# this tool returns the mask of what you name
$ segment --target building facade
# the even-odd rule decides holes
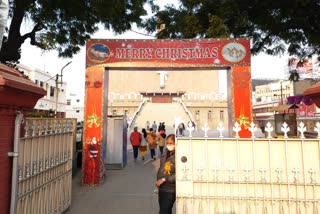
[[[278,81],[264,85],[256,86],[255,91],[255,96],[256,102],[270,102],[283,99],[284,101],[287,97],[295,95],[294,94],[293,86],[293,82],[289,81]]]
[[[137,113],[137,117],[145,117],[143,120],[151,122],[156,121],[156,123],[169,121],[168,116],[172,117],[185,114],[189,114],[184,119],[185,126],[190,121],[194,121],[198,127],[202,127],[206,121],[210,127],[217,127],[219,122],[223,123],[225,127],[228,127],[228,110],[227,99],[224,92],[219,89],[219,71],[215,70],[180,70],[164,71],[163,73],[156,71],[151,71],[141,70],[133,71],[109,70],[108,95],[108,115],[127,115],[130,121]],[[137,112],[142,102],[146,102],[153,114],[146,114],[139,112],[144,110],[143,108]],[[182,108],[170,108],[170,102],[172,106],[181,104]],[[134,125],[140,127],[145,125],[141,122]],[[167,112],[171,109],[177,112]],[[162,122],[159,118],[163,118]]]
[[[51,75],[47,72],[36,68],[31,68],[27,66],[20,64],[17,66],[19,70],[23,71],[26,76],[37,85],[42,88],[46,90],[47,92],[46,96],[45,96],[39,100],[34,108],[35,111],[40,112],[57,111],[57,117],[66,117],[66,108],[67,104],[66,97],[66,90],[67,84],[64,82],[58,81],[58,84],[56,84],[56,77]],[[57,102],[57,110],[56,107],[56,100]]]
[[[289,96],[293,96],[299,94],[303,94],[304,91],[309,88],[314,84],[314,81],[312,80],[288,81],[290,80],[280,80],[278,81],[274,81],[274,82],[262,85],[257,85],[254,90],[255,94],[255,100],[257,103],[262,102],[266,102],[281,101],[281,97],[284,103]]]
[[[271,110],[281,105],[287,104],[287,97],[302,94],[307,89],[311,87],[315,82],[311,80],[291,81],[282,81],[275,81],[271,83],[256,86],[254,92],[255,101],[253,104],[253,121],[256,123],[257,127],[265,127],[268,122],[274,125],[274,116],[275,112]],[[301,102],[296,110],[286,111],[291,113],[295,112],[297,117],[297,121],[303,121],[307,127],[313,127],[314,123],[320,120],[320,109],[314,104],[308,106]],[[284,111],[279,113],[285,113]]]
[[[77,120],[77,122],[83,122],[84,118],[84,97],[76,94],[68,93],[66,99],[67,103],[66,110],[66,117],[69,118],[76,118]]]

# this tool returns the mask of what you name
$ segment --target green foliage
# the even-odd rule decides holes
[[[79,51],[81,46],[85,45],[85,41],[94,33],[98,30],[98,24],[102,24],[105,29],[111,29],[118,33],[122,33],[131,28],[132,24],[141,22],[141,16],[146,15],[145,4],[151,5],[153,10],[156,9],[151,0],[10,0],[10,8],[9,15],[11,19],[11,23],[9,28],[7,37],[4,38],[3,45],[0,55],[0,62],[13,61],[18,61],[20,58],[20,50],[21,46],[26,39],[30,39],[30,43],[44,50],[57,50],[60,57],[70,57]],[[23,19],[35,24],[33,30],[24,35],[19,34]]]
[[[299,79],[300,77],[298,72],[291,72],[289,78],[290,81],[299,81]]]
[[[17,65],[17,63],[13,62],[9,62],[11,61],[5,63],[5,64],[10,67],[11,67],[23,75],[26,79],[31,79],[24,73],[25,72],[21,70]]]
[[[34,110],[33,110],[29,112],[28,111],[27,117],[31,117],[44,118],[55,118],[55,115],[54,110],[50,109],[50,110],[42,112],[37,112]]]
[[[156,28],[165,25],[165,28],[157,34],[158,38],[188,38],[249,37],[252,39],[252,54],[256,54],[260,52],[264,52],[271,55],[280,55],[286,52],[303,59],[309,58],[314,54],[320,56],[320,0],[297,0],[293,1],[285,0],[280,1],[268,0],[258,1],[260,0],[180,0],[180,7],[176,10],[174,6],[167,6],[164,10],[158,11],[154,17],[144,21],[144,26],[149,32],[153,32]]]

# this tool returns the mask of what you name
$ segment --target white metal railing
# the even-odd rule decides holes
[[[218,94],[213,92],[211,93],[206,94],[202,94],[191,92],[190,92],[182,95],[181,98],[183,100],[190,100],[188,101],[194,100],[192,101],[201,100],[199,101],[204,100],[210,101],[217,100],[222,100],[226,99],[226,95],[224,94],[218,93]]]
[[[244,139],[239,137],[240,125],[236,122],[233,128],[236,138],[223,138],[224,126],[220,123],[217,130],[221,136],[214,138],[208,138],[209,127],[206,122],[202,128],[205,137],[196,138],[192,136],[194,129],[191,124],[188,125],[189,137],[176,139],[176,154],[177,214],[198,213],[303,213],[319,213],[320,207],[320,123],[316,124],[312,131],[319,133],[316,139],[306,139],[304,135],[306,128],[302,122],[298,126],[299,138],[288,138],[287,133],[291,130],[285,122],[282,126],[283,139],[272,139],[273,128],[269,122],[265,129],[267,133],[267,138],[255,138],[256,126],[252,123],[248,129],[251,133],[251,138]]]
[[[108,99],[117,100],[124,100],[128,99],[141,100],[143,99],[143,95],[142,95],[139,93],[132,92],[123,94],[113,92],[109,92],[108,95]]]
[[[133,115],[132,118],[129,123],[129,128],[131,128],[134,123],[134,122],[136,119],[138,115],[145,103],[146,103],[147,99],[144,99],[140,104],[137,110]]]
[[[24,137],[20,139],[19,147],[17,188],[16,209],[16,214],[38,214],[63,213],[71,204],[72,161],[73,131],[74,133],[73,123],[73,119],[49,119],[27,118],[26,120]]]
[[[183,101],[180,99],[179,100],[179,101],[182,106],[184,110],[187,114],[189,117],[191,122],[195,124],[195,128],[197,125],[195,121],[192,116],[192,115],[185,105]]]

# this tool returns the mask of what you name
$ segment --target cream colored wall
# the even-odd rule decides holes
[[[109,93],[111,92],[123,95],[131,93],[131,92],[138,93],[142,91],[184,91],[188,93],[192,92],[196,94],[203,95],[213,93],[219,94],[219,71],[213,70],[173,71],[167,71],[168,78],[165,82],[165,89],[160,89],[160,75],[155,71],[137,71],[109,70]],[[183,103],[192,103],[192,106],[187,106],[188,110],[191,112],[194,119],[196,118],[195,113],[198,109],[200,112],[200,119],[196,121],[199,127],[202,127],[203,123],[207,122],[210,127],[216,128],[220,120],[220,110],[224,110],[224,126],[227,127],[228,118],[227,103],[226,101],[216,101],[208,99],[202,101],[199,96],[196,100],[193,95],[190,100],[186,98]],[[131,118],[142,101],[139,96],[136,100],[124,98],[125,99],[112,98],[112,104],[109,96],[108,109],[108,114],[111,115],[113,110],[117,110],[117,115],[123,115],[126,109],[127,110]],[[208,111],[212,110],[212,115],[211,120],[208,120]],[[181,97],[177,95],[176,99],[181,99]]]
[[[212,92],[219,93],[219,72],[214,70],[210,71],[205,70],[187,71],[167,71],[168,80],[165,81],[165,88],[160,90],[160,75],[156,73],[158,71],[133,71],[109,70],[109,92],[113,92],[123,94],[132,92],[149,91],[183,91],[204,94]]]
[[[218,125],[221,121],[226,129],[228,126],[228,109],[226,100],[218,100],[214,101],[206,100],[192,100],[192,106],[186,106],[192,115],[193,118],[197,124],[200,129],[206,121],[212,130],[216,130]],[[128,117],[132,117],[135,112],[140,104],[141,100],[135,100],[137,101],[124,99],[122,100],[113,100],[112,106],[109,100],[108,107],[108,115],[112,115],[112,111],[115,110],[117,115],[124,115],[126,110],[128,110]],[[220,111],[223,111],[223,121],[220,120]],[[211,111],[211,121],[208,117],[208,112]],[[197,119],[196,114],[197,111],[199,111],[199,119]]]
[[[132,117],[136,110],[137,110],[138,106],[134,107],[123,107],[113,106],[115,107],[108,106],[108,115],[112,115],[113,110],[116,110],[116,115],[125,115],[125,111],[127,110],[128,112],[128,116],[131,117]]]
[[[117,99],[119,100],[113,100],[112,103],[109,99],[108,104],[108,115],[112,115],[112,111],[115,110],[117,115],[124,115],[126,109],[128,112],[128,116],[130,117],[134,116],[133,115],[136,111],[142,101],[143,100],[137,99],[138,100],[126,99],[121,100]]]
[[[222,122],[224,127],[227,128],[228,126],[228,114],[227,101],[223,101],[219,103],[214,103],[212,104],[208,102],[204,102],[201,106],[195,106],[197,105],[187,107],[188,109],[191,113],[193,118],[197,124],[200,129],[206,121],[207,122],[209,127],[213,130],[215,130],[218,126],[219,122]],[[220,111],[223,111],[223,120],[220,120]],[[197,111],[199,111],[199,119],[197,119],[196,114]],[[211,112],[211,119],[209,119],[208,114],[210,110]]]
[[[290,140],[262,139],[249,140],[243,139],[182,139],[178,138],[176,144],[176,190],[176,214],[193,213],[305,213],[318,213],[320,207],[319,202],[320,187],[319,182],[319,142],[315,140],[289,139]]]

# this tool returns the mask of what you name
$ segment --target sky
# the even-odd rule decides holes
[[[85,47],[81,47],[81,51],[71,58],[59,58],[57,51],[52,51],[43,53],[40,49],[34,46],[30,45],[30,41],[28,38],[22,46],[22,52],[20,62],[22,64],[32,68],[37,68],[49,72],[52,76],[60,72],[61,68],[69,62],[72,61],[63,71],[63,81],[67,81],[67,93],[74,93],[81,96],[84,95],[85,69],[85,59],[86,55],[85,51]],[[267,55],[262,53],[256,56],[251,56],[251,68],[252,78],[283,79],[285,78],[284,69],[287,65],[288,56],[276,57]],[[107,39],[155,39],[152,37],[142,35],[132,31],[136,31],[145,34],[143,30],[133,26],[132,30],[120,35],[116,35],[111,31],[105,30],[100,26],[100,30],[93,35],[92,38]],[[177,1],[173,0],[157,0],[156,2],[161,8],[168,3],[177,5]],[[21,30],[22,34],[28,32],[32,26],[32,23],[26,23]]]

